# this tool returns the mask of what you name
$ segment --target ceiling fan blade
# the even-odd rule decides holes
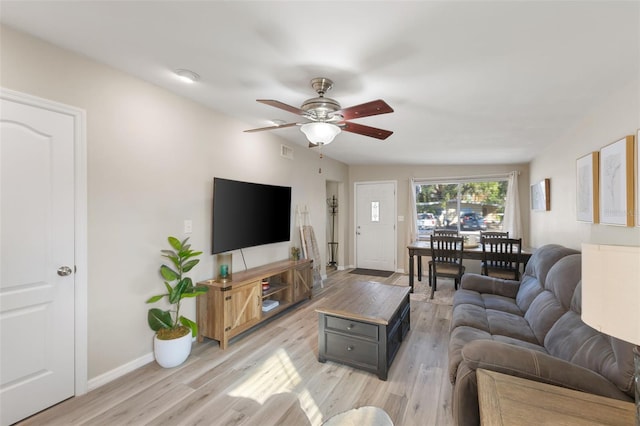
[[[394,112],[394,110],[383,100],[379,99],[374,101],[346,108],[336,112],[337,114],[341,114],[344,118],[344,120],[348,120],[358,118]]]
[[[278,125],[271,126],[260,128],[245,130],[243,131],[246,132],[255,132],[269,130],[291,127],[298,125],[298,123],[293,122],[295,123],[289,123]]]
[[[344,132],[345,131],[363,135],[379,139],[384,140],[394,133],[394,132],[386,130],[372,127],[360,124],[349,122],[344,122],[339,124]]]
[[[258,102],[271,106],[290,112],[299,115],[305,115],[305,111],[301,109],[281,102],[276,100],[266,99],[257,99],[257,103]]]

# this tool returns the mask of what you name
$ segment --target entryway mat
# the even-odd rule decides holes
[[[393,271],[387,271],[371,269],[359,268],[357,268],[349,272],[352,274],[367,275],[387,278],[390,277],[393,273]]]

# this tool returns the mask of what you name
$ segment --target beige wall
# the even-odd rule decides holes
[[[534,212],[531,216],[531,232],[533,245],[537,246],[552,242],[558,242],[570,247],[580,249],[583,242],[640,246],[640,227],[629,228],[608,225],[583,223],[576,220],[576,159],[618,140],[627,135],[636,135],[640,125],[640,71],[638,71],[636,80],[631,82],[622,90],[611,94],[609,98],[571,129],[559,140],[531,162],[530,170],[532,183],[544,178],[551,178],[551,212]]]
[[[282,140],[270,133],[248,134],[241,132],[247,125],[111,68],[4,27],[0,35],[2,42],[2,60],[0,66],[0,86],[84,109],[87,117],[88,185],[88,349],[89,379],[94,378],[148,355],[152,348],[152,331],[147,327],[145,299],[164,289],[158,270],[162,260],[159,250],[167,248],[166,237],[171,234],[183,238],[183,220],[193,220],[192,246],[205,252],[200,263],[190,275],[197,280],[213,277],[214,257],[210,253],[212,181],[214,176],[273,184],[292,186],[293,205],[307,205],[312,212],[322,212],[311,216],[320,247],[326,247],[325,215],[326,181],[347,182],[347,165],[328,159],[323,160],[322,174],[318,174],[317,154],[302,146],[294,146],[295,161],[280,158],[279,151]],[[299,245],[299,234],[293,226],[292,242],[247,249],[243,251],[249,268],[288,257],[290,245]],[[194,301],[186,301],[185,315],[193,318],[195,313]],[[243,268],[241,256],[235,254],[233,269]]]
[[[353,187],[357,182],[388,181],[396,180],[397,184],[397,216],[404,216],[404,221],[397,222],[397,270],[408,271],[408,253],[406,248],[409,243],[407,225],[413,214],[409,209],[409,182],[411,178],[430,178],[464,176],[477,176],[516,171],[520,171],[519,180],[520,203],[523,222],[523,243],[529,246],[528,221],[528,214],[529,202],[528,198],[529,176],[528,164],[514,164],[510,165],[404,165],[349,166],[349,185],[351,189],[351,195],[348,206],[351,213],[348,218],[349,231],[348,235],[355,235],[354,224],[354,192]],[[349,249],[347,263],[355,266],[355,247],[352,243]],[[470,271],[479,273],[479,267],[470,261]]]

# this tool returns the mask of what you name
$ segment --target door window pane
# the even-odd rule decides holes
[[[379,210],[379,201],[372,201],[371,204],[371,221],[374,222],[378,222],[380,221]]]

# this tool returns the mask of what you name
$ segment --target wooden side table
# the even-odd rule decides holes
[[[627,426],[635,424],[635,408],[634,403],[604,397],[550,385],[478,368],[477,373],[481,425],[517,425],[521,426],[558,425],[577,425],[584,426],[623,425]]]

